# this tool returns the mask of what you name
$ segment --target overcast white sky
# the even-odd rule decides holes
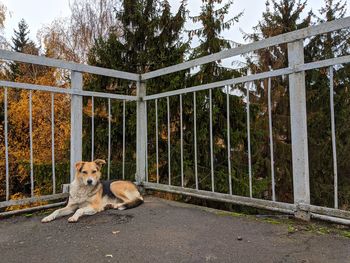
[[[69,2],[74,0],[0,0],[2,3],[6,5],[10,14],[6,20],[5,36],[8,40],[13,34],[13,29],[16,28],[19,21],[24,18],[29,25],[31,32],[31,39],[36,40],[36,32],[44,25],[49,23],[58,17],[67,17],[70,15]],[[244,15],[236,26],[232,29],[224,33],[225,38],[232,40],[236,42],[243,43],[242,35],[240,29],[246,32],[251,32],[253,27],[261,17],[262,13],[265,8],[265,0],[235,0],[232,10],[232,14],[236,14],[240,11],[244,11]],[[188,7],[192,16],[198,14],[200,8],[201,0],[188,0]],[[309,9],[311,8],[315,11],[319,9],[323,2],[323,0],[308,0],[309,5]],[[179,4],[179,0],[170,0],[170,2],[175,9]],[[350,0],[346,0],[349,8],[350,4]],[[188,24],[188,28],[193,25]],[[347,14],[350,15],[349,9]]]

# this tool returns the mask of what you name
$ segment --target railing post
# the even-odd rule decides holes
[[[137,133],[136,137],[137,143],[137,157],[136,177],[135,179],[138,184],[142,184],[145,180],[146,176],[146,157],[147,131],[147,117],[146,104],[143,98],[146,94],[146,87],[145,83],[141,82],[141,75],[140,78],[137,82],[137,98],[138,96],[137,105]]]
[[[291,118],[291,128],[292,150],[293,175],[294,202],[297,206],[297,210],[294,217],[304,220],[310,220],[310,215],[307,211],[299,210],[299,204],[310,204],[309,170],[308,151],[307,126],[306,97],[305,72],[297,72],[289,75],[290,108]],[[293,68],[304,63],[304,47],[302,39],[294,42],[288,43],[288,55],[289,67]]]
[[[82,96],[78,95],[72,95],[71,98],[71,135],[70,158],[70,179],[71,183],[74,179],[75,173],[75,163],[82,160]],[[82,90],[83,86],[83,82],[82,73],[75,71],[71,71],[71,90]]]

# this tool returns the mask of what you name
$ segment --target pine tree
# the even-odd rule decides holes
[[[106,40],[98,39],[89,54],[89,64],[131,72],[142,73],[183,62],[188,48],[188,43],[182,39],[182,35],[186,16],[186,1],[182,1],[178,10],[175,14],[171,13],[169,1],[150,0],[144,1],[124,0],[121,5],[121,9],[117,11],[118,25],[123,33],[122,37],[112,32]],[[115,118],[111,121],[116,124],[112,129],[113,148],[119,150],[114,155],[113,174],[120,176],[120,171],[122,148],[122,103],[115,102],[112,111]],[[107,90],[123,94],[136,94],[136,84],[121,80],[114,80],[110,78],[93,77],[87,85],[94,90]],[[134,113],[134,107],[133,103],[127,103],[126,109],[127,129],[126,139],[128,147],[126,159],[129,163],[126,170],[130,176],[134,176],[134,168],[135,134],[136,117]],[[185,87],[186,71],[147,81],[147,94]],[[149,147],[150,177],[155,176],[154,164],[155,158],[155,138],[154,117],[149,122]],[[159,102],[159,123],[166,123],[166,106],[163,100]],[[171,100],[172,116],[172,125],[177,126],[176,120],[178,104],[176,100]],[[105,116],[95,124],[100,126],[99,131],[108,130]],[[167,153],[166,147],[167,143],[165,139],[160,139],[159,146],[161,152]],[[94,106],[106,113],[107,103],[101,101]],[[154,102],[148,107],[149,117],[154,116]],[[99,156],[106,157],[107,150],[102,146]],[[177,145],[173,145],[172,155],[176,157]],[[88,131],[91,124],[88,119],[84,124]],[[86,153],[90,152],[90,143],[87,143]],[[160,125],[160,133],[164,132],[165,128]],[[90,141],[88,132],[85,140]],[[174,128],[174,133],[178,133],[178,128]],[[166,165],[160,170],[167,170]],[[168,157],[164,153],[164,160]],[[164,180],[168,176],[164,173]],[[104,141],[100,145],[106,145]],[[175,165],[173,169],[179,169]]]
[[[272,79],[272,99],[273,131],[275,166],[276,199],[280,201],[293,201],[292,178],[290,120],[289,101],[288,78],[279,77]],[[262,18],[254,29],[255,33],[245,36],[247,40],[256,41],[303,28],[309,26],[311,22],[312,13],[310,11],[305,19],[301,19],[302,13],[306,7],[306,1],[274,0],[268,0],[266,3],[266,9],[263,13]],[[262,82],[255,82],[255,88],[250,97],[253,105],[259,113],[256,118],[252,117],[251,129],[253,130],[252,137],[253,173],[255,178],[271,180],[265,177],[271,175],[270,162],[270,158],[267,103],[268,96],[267,91],[268,80],[267,79]],[[256,51],[257,59],[251,57],[247,57],[248,68],[253,73],[265,72],[274,69],[284,68],[288,66],[287,45],[283,44]],[[271,199],[271,183],[268,181],[268,191]]]
[[[228,1],[221,7],[216,7],[223,2],[220,0],[203,0],[201,11],[199,15],[191,18],[194,23],[201,23],[202,27],[190,32],[191,36],[195,35],[199,38],[200,44],[197,48],[195,48],[191,58],[196,58],[218,52],[222,50],[232,48],[232,42],[221,37],[221,33],[225,30],[230,29],[239,19],[243,14],[242,12],[235,16],[225,21],[225,17],[229,14],[230,9],[233,4],[232,0]],[[221,79],[230,76],[223,76],[227,70],[220,65],[220,61],[216,61],[201,66],[201,70],[196,76],[198,83],[204,83]]]
[[[14,30],[14,37],[12,37],[12,41],[13,45],[12,47],[13,51],[19,52],[23,52],[23,51],[25,47],[29,42],[29,40],[28,36],[30,32],[28,28],[28,24],[26,23],[24,19],[23,19],[19,22],[18,26],[18,30]]]
[[[308,71],[306,75],[307,87],[308,130],[310,177],[311,201],[315,204],[327,206],[334,206],[333,189],[334,178],[333,175],[333,168],[331,134],[331,121],[329,100],[330,92],[329,68],[323,68],[321,69]],[[349,181],[345,175],[349,170],[348,160],[349,152],[348,137],[349,125],[348,120],[350,116],[349,105],[349,96],[348,89],[350,81],[349,75],[350,71],[350,66],[346,64],[339,67],[337,66],[333,67],[334,79],[334,95],[336,127],[336,135],[338,150],[339,202],[341,206],[345,206],[349,205]],[[307,61],[312,61],[328,59],[339,56],[350,55],[350,44],[348,40],[350,37],[350,29],[344,29],[338,31],[316,36],[310,41],[305,50]],[[319,11],[320,16],[316,18],[318,23],[326,22],[345,17],[346,11],[346,2],[342,0],[325,0],[323,6]]]
[[[31,42],[28,36],[30,32],[28,28],[28,24],[26,23],[24,19],[22,19],[18,24],[18,30],[14,30],[14,35],[12,38],[12,50],[16,52],[26,53],[24,52],[27,47]],[[8,76],[9,74],[10,79],[15,80],[16,77],[20,75],[20,72],[19,67],[20,63],[13,62],[9,64],[9,71]]]
[[[223,4],[221,0],[203,0],[200,15],[191,17],[193,22],[202,25],[199,29],[190,31],[190,36],[197,36],[201,44],[193,50],[190,58],[197,58],[218,52],[233,47],[233,43],[225,39],[221,36],[222,32],[231,28],[240,18],[242,13],[227,19],[234,1],[227,1]],[[228,168],[227,159],[227,137],[226,92],[219,88],[212,89],[213,135],[214,161],[215,180],[214,185],[215,191],[229,193],[229,188]],[[210,145],[210,130],[209,115],[210,113],[208,97],[208,91],[196,93],[197,113],[198,165],[199,189],[211,190],[211,168]],[[234,191],[235,194],[247,194],[247,184],[241,182],[248,181],[241,177],[246,171],[242,172],[241,166],[243,155],[243,148],[245,136],[242,132],[244,129],[244,119],[245,117],[243,100],[239,97],[235,96],[230,96],[229,101],[231,110],[230,123],[231,148],[240,150],[232,154],[232,172]],[[238,76],[238,72],[222,66],[220,61],[216,61],[201,66],[199,71],[192,76],[189,81],[193,85],[197,85],[214,82]]]

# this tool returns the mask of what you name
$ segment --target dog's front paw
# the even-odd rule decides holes
[[[68,222],[73,223],[74,223],[78,221],[78,218],[74,216],[73,216],[69,218],[68,217]]]
[[[55,219],[50,215],[48,216],[47,216],[40,221],[43,223],[47,223]]]

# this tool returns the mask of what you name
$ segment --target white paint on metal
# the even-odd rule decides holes
[[[226,115],[227,121],[227,156],[228,166],[229,184],[229,194],[232,195],[232,181],[231,162],[231,149],[230,136],[231,138],[230,129],[230,87],[228,84],[226,87],[226,95],[227,117]]]
[[[246,86],[245,84],[247,90],[246,93],[246,97],[247,103],[246,101],[247,119],[247,139],[248,155],[248,159],[249,185],[249,195],[251,199],[253,197],[252,190],[252,169],[251,150],[251,145],[250,126],[250,84],[246,84]],[[254,84],[252,83],[251,83],[252,86]]]
[[[271,172],[272,196],[272,200],[275,201],[276,201],[275,190],[275,179],[274,162],[274,158],[273,131],[272,115],[271,110],[272,112],[271,99],[271,78],[269,78],[268,81],[268,109],[269,125],[269,129],[270,149],[270,166]]]
[[[210,125],[209,130],[210,128],[210,158],[211,176],[211,186],[212,192],[215,192],[215,184],[214,179],[215,181],[214,174],[214,158],[213,139],[213,126],[212,101],[212,89],[209,89],[209,103]]]
[[[170,142],[171,138],[170,121],[170,106],[169,97],[167,97],[167,133],[168,151],[168,184],[171,185],[171,140]]]
[[[51,201],[69,197],[68,196],[68,193],[58,193],[60,194],[55,194],[40,196],[36,196],[28,198],[20,199],[16,200],[12,200],[1,202],[0,203],[0,209],[1,209],[12,206],[17,206],[30,204],[34,203],[39,202]]]
[[[29,94],[29,130],[30,148],[30,174],[31,192],[31,197],[35,196],[34,195],[34,180],[33,161],[33,134],[32,115],[32,92],[30,89]]]
[[[298,30],[272,37],[248,44],[239,46],[235,48],[224,50],[220,52],[202,57],[179,64],[143,74],[142,75],[142,80],[145,80],[176,72],[191,68],[208,63],[239,55],[247,53],[272,46],[278,45],[289,42],[304,39],[313,36],[337,30],[348,27],[350,27],[350,17],[340,19],[336,20],[330,22],[322,23],[318,25]]]
[[[19,214],[28,213],[41,210],[50,209],[56,207],[62,206],[66,204],[66,201],[62,202],[50,204],[39,206],[31,207],[18,210],[14,210],[0,213],[0,218],[7,217]]]
[[[337,162],[337,158],[336,137],[335,119],[334,106],[334,78],[333,67],[329,67],[330,83],[330,102],[331,122],[331,127],[332,147],[333,166],[334,186],[334,208],[338,208],[338,179]]]
[[[194,116],[194,154],[195,176],[195,185],[197,190],[199,189],[198,180],[198,167],[197,161],[198,163],[197,156],[197,122],[196,97],[196,92],[193,92],[193,98]]]
[[[183,152],[183,108],[182,95],[179,96],[180,104],[180,149],[181,167],[181,186],[184,187],[184,168],[183,157],[184,159]]]
[[[126,106],[126,102],[127,101],[123,100],[123,145],[122,164],[122,175],[123,181],[125,178],[125,156],[126,138]]]
[[[8,142],[8,90],[6,87],[4,90],[4,130],[5,150],[5,160],[6,186],[6,201],[10,200],[9,199],[10,194],[9,187],[9,161]],[[1,205],[1,201],[0,203]]]
[[[88,73],[105,76],[116,78],[131,80],[136,81],[139,79],[139,74],[131,73],[104,68],[71,62],[66,61],[57,59],[49,58],[42,56],[38,56],[16,52],[5,50],[0,49],[0,58],[2,59],[20,62],[33,64],[51,67],[71,70],[72,71]]]
[[[91,161],[95,160],[94,159],[94,140],[95,142],[94,137],[95,130],[94,123],[94,114],[95,116],[94,107],[94,98],[92,95],[91,100]]]
[[[159,190],[172,193],[182,194],[199,198],[204,199],[231,203],[253,207],[263,209],[291,214],[293,214],[297,207],[293,204],[278,202],[272,202],[274,201],[246,197],[214,192],[189,188],[185,188],[177,186],[171,186],[162,184],[148,183],[143,184],[146,189]]]
[[[147,143],[145,133],[146,135],[146,122],[147,114],[145,104],[143,98],[146,94],[146,88],[145,84],[138,80],[137,85],[137,95],[138,99],[137,104],[137,139],[136,137],[137,145],[137,156],[136,154],[137,163],[136,182],[141,183],[145,182],[146,170],[145,172],[146,166],[146,145]]]
[[[56,194],[56,182],[55,163],[55,114],[54,97],[54,93],[51,93],[51,139],[52,161],[52,176],[53,190],[53,194]]]
[[[159,152],[158,131],[158,101],[159,100],[155,99],[155,115],[156,135],[156,171],[157,183],[159,183]]]
[[[110,180],[110,176],[111,162],[111,117],[112,119],[111,110],[111,100],[112,99],[108,98],[108,158],[107,165],[108,163],[107,172],[107,176],[108,180]]]
[[[347,225],[349,226],[350,224],[350,220],[348,219],[339,218],[325,215],[322,215],[314,213],[310,213],[312,218],[314,218],[320,220],[327,221],[338,224]]]
[[[82,97],[77,95],[72,95],[71,98],[71,136],[70,159],[70,163],[71,167],[70,180],[72,182],[75,176],[75,163],[82,160],[82,106],[83,108],[82,101]],[[74,71],[72,71],[71,76],[72,90],[82,90],[83,84],[82,73]]]
[[[109,93],[95,92],[73,89],[74,88],[69,89],[53,87],[51,86],[37,85],[25,83],[14,82],[8,81],[4,81],[0,80],[0,86],[7,87],[23,89],[28,90],[33,90],[40,91],[57,93],[62,94],[76,95],[89,97],[94,96],[94,97],[107,98],[123,100],[134,101],[138,100],[136,96],[132,96],[113,94]]]
[[[293,163],[293,179],[294,201],[295,204],[301,203],[310,204],[309,170],[308,151],[307,126],[306,97],[305,72],[302,72],[290,74],[289,79],[290,106],[291,120],[292,157]],[[304,63],[304,50],[303,41],[295,41],[297,42],[288,43],[288,54],[289,66],[292,68]]]
[[[145,134],[146,144],[145,146],[146,148],[145,152],[146,156],[146,166],[145,170],[146,174],[145,178],[147,183],[148,181],[148,116],[147,112],[148,114],[147,107],[147,101],[143,102],[145,103],[146,119],[146,123],[145,126],[146,124]]]
[[[334,65],[342,64],[350,62],[350,54],[349,56],[345,56],[314,62],[298,65],[292,67],[269,71],[240,77],[211,83],[196,86],[187,88],[150,95],[145,97],[144,100],[151,100],[157,98],[161,98],[169,96],[174,96],[188,93],[197,91],[201,91],[213,88],[221,88],[227,85],[231,85],[244,83],[263,79],[281,76],[282,75],[288,75],[293,73],[326,67]]]

